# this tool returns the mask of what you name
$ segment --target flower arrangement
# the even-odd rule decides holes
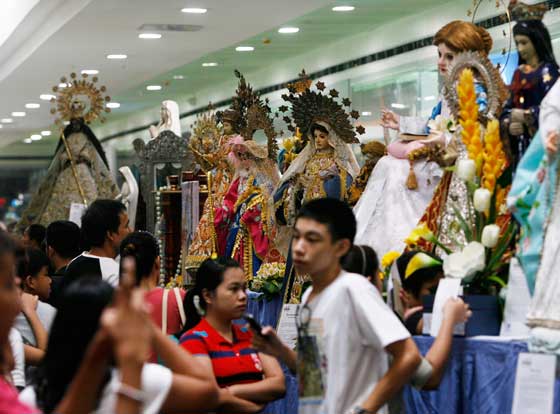
[[[510,258],[508,250],[515,235],[515,226],[505,209],[505,200],[508,190],[500,185],[500,179],[507,166],[506,156],[500,138],[498,120],[488,121],[483,141],[481,137],[481,126],[478,120],[478,106],[476,102],[473,71],[465,69],[460,76],[458,90],[460,113],[461,136],[468,153],[468,159],[459,160],[454,170],[456,175],[465,182],[471,208],[467,208],[467,217],[463,215],[457,207],[453,207],[457,224],[465,235],[466,245],[461,245],[456,242],[453,249],[443,246],[423,222],[413,231],[404,242],[410,247],[415,247],[423,240],[435,244],[447,253],[443,266],[446,277],[460,278],[468,293],[495,294],[508,280],[504,277]]]
[[[250,289],[254,291],[264,293],[261,297],[267,299],[265,300],[270,301],[280,294],[284,278],[285,270],[285,263],[274,262],[276,263],[266,263],[262,264],[258,271],[256,276],[250,281]]]
[[[396,251],[389,251],[382,257],[381,264],[381,271],[379,272],[379,276],[383,284],[385,290],[387,282],[389,279],[392,266],[395,261],[399,258],[401,254]]]
[[[284,171],[289,167],[292,162],[298,155],[301,152],[305,145],[305,141],[303,138],[301,133],[298,127],[294,136],[284,139],[283,142],[284,155],[282,169]]]

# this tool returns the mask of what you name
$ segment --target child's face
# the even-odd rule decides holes
[[[420,306],[422,303],[422,297],[428,295],[435,295],[436,290],[440,280],[441,280],[443,276],[440,272],[435,278],[427,282],[424,282],[420,290],[419,296],[420,297],[416,298],[419,302]]]
[[[32,292],[29,292],[37,295],[41,301],[47,301],[50,295],[51,285],[52,280],[48,274],[48,267],[45,265],[35,277],[28,278],[28,286]]]

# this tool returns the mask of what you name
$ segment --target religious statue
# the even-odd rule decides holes
[[[217,145],[209,146],[210,152],[205,154],[200,151],[202,147],[195,148],[193,152],[196,156],[199,164],[207,171],[208,185],[208,197],[204,205],[203,211],[192,242],[188,250],[186,268],[196,268],[204,260],[217,252],[216,239],[212,236],[215,230],[213,216],[215,209],[222,205],[223,198],[232,181],[234,170],[228,157],[231,150],[231,139],[245,129],[247,124],[247,111],[249,107],[259,100],[243,76],[236,70],[235,75],[239,78],[239,83],[230,109],[216,113],[216,120],[222,124],[222,135],[217,138]],[[193,142],[204,141],[203,137],[197,137]]]
[[[560,191],[558,191],[560,167],[558,153],[560,141],[560,83],[556,83],[542,102],[540,110],[540,128],[520,162],[508,201],[515,217],[521,222],[521,239],[517,256],[523,268],[532,297],[526,324],[532,328],[529,341],[530,352],[540,352],[560,354],[560,309],[558,298],[560,291],[560,280],[557,275],[560,264]]]
[[[274,160],[268,157],[268,151],[266,147],[257,144],[251,140],[245,141],[242,136],[237,136],[232,139],[232,150],[229,157],[235,168],[234,178],[223,199],[222,205],[215,209],[214,218],[218,255],[231,257],[237,260],[245,271],[246,275],[249,279],[256,275],[262,263],[267,262],[279,262],[282,258],[275,246],[276,227],[274,217],[274,206],[272,198],[273,192],[281,178]]]
[[[347,114],[343,106],[351,106],[350,100],[345,98],[342,105],[333,99],[338,96],[338,91],[331,89],[328,95],[322,93],[326,86],[321,82],[316,83],[318,92],[310,90],[310,82],[303,71],[300,81],[295,85],[289,85],[290,94],[282,96],[285,101],[291,103],[291,110],[295,125],[291,125],[291,119],[287,116],[283,117],[293,133],[296,125],[303,135],[307,136],[307,144],[294,160],[284,174],[274,197],[277,221],[278,225],[292,227],[300,207],[306,202],[320,197],[332,197],[347,201],[349,196],[349,190],[353,180],[358,174],[360,169],[354,154],[349,144],[359,142],[350,119],[359,117],[357,110]],[[298,298],[304,281],[298,279],[294,285],[295,274],[289,260],[285,270],[289,278],[285,282],[290,300]],[[364,133],[363,127],[359,126],[355,129],[360,133]],[[281,106],[280,111],[286,112],[289,108]],[[297,275],[301,278],[305,275]]]
[[[433,109],[429,120],[413,117],[400,116],[393,112],[384,110],[382,116],[381,125],[385,128],[398,130],[402,137],[387,146],[388,154],[380,159],[373,170],[363,194],[354,209],[358,224],[356,243],[371,245],[380,257],[390,251],[401,251],[405,248],[404,239],[417,224],[436,194],[446,196],[451,174],[447,174],[441,191],[434,193],[444,174],[442,168],[453,164],[458,155],[464,156],[464,148],[460,149],[454,137],[456,127],[448,102],[443,96],[443,88],[439,102]],[[438,50],[438,68],[441,78],[446,79],[457,55],[466,51],[476,51],[486,56],[492,48],[492,39],[486,30],[471,23],[462,21],[453,21],[440,28],[434,38],[434,44]],[[481,85],[477,85],[478,105],[485,107],[486,94]],[[441,206],[445,200],[441,200],[437,206]],[[439,151],[444,154],[437,157]]]
[[[23,229],[34,222],[46,226],[55,220],[68,220],[72,203],[87,205],[99,198],[115,198],[119,191],[110,170],[104,150],[88,124],[97,119],[103,121],[102,112],[110,112],[110,109],[105,107],[105,102],[110,100],[109,96],[104,97],[105,87],[96,88],[97,77],[89,81],[86,76],[81,80],[77,79],[76,73],[72,73],[69,82],[65,76],[60,80],[69,85],[64,88],[53,87],[53,91],[57,93],[51,113],[59,113],[55,123],[62,127],[64,122],[70,122],[63,130],[53,158],[46,175],[22,216],[18,228]]]
[[[511,93],[501,116],[502,137],[509,137],[509,149],[514,169],[515,168],[531,142],[533,136],[539,128],[539,109],[541,101],[555,83],[559,75],[557,63],[554,56],[550,35],[542,19],[549,6],[545,4],[530,6],[512,0],[509,5],[510,14],[517,23],[513,28],[513,33],[519,56],[519,65],[514,74],[510,87]]]
[[[136,179],[131,169],[128,166],[124,166],[118,169],[124,180],[119,194],[117,195],[116,199],[122,202],[125,206],[127,210],[129,221],[129,228],[133,230],[135,229],[137,211],[139,195],[139,187]]]
[[[164,131],[169,131],[173,132],[176,136],[181,136],[181,131],[179,113],[179,108],[177,102],[170,100],[164,100],[161,105],[161,118],[160,122],[156,125],[150,126],[149,131],[150,135],[152,139],[156,138]]]

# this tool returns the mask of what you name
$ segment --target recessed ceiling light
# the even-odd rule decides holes
[[[26,113],[22,111],[16,111],[18,112],[13,112],[10,114],[14,117],[25,117],[26,115]]]
[[[365,111],[361,112],[361,115],[364,116],[371,116],[372,114],[372,112],[368,111]]]
[[[120,103],[116,102],[110,102],[106,104],[107,109],[108,108],[115,109],[120,107],[121,105]]]
[[[355,7],[353,6],[336,6],[332,8],[333,11],[338,12],[346,12],[355,10]]]
[[[141,39],[159,39],[163,36],[161,34],[157,33],[142,33],[137,36]]]
[[[181,80],[185,79],[185,76],[181,75],[175,75],[174,74],[173,79],[177,80]]]
[[[278,32],[284,34],[289,34],[298,33],[300,29],[296,27],[283,27],[279,29]]]
[[[13,123],[13,119],[11,118],[4,118],[0,120],[0,122],[6,124]]]
[[[40,104],[36,103],[27,103],[26,105],[25,103],[25,108],[30,109],[35,109],[40,108]]]
[[[24,140],[24,143],[29,144],[31,144],[33,141],[29,138],[28,138]]]
[[[398,103],[392,103],[391,106],[392,108],[399,109],[403,109],[407,107],[406,105]]]
[[[34,134],[30,136],[30,139],[33,141],[37,141],[42,139],[42,135],[38,134]]]
[[[81,70],[81,74],[94,75],[98,74],[99,72],[99,70],[91,69]]]
[[[158,91],[162,89],[162,86],[160,85],[148,85],[146,88],[147,90],[152,91]]]
[[[218,66],[218,63],[214,62],[206,62],[201,64],[203,65],[201,66],[206,67],[213,67]]]
[[[57,86],[60,88],[65,88],[69,86],[71,86],[67,83],[61,83]]]
[[[109,54],[105,57],[108,59],[113,60],[118,60],[127,59],[127,55],[125,54]]]
[[[45,101],[49,101],[53,99],[56,99],[56,97],[55,95],[47,94],[41,94],[40,97],[40,99]]]
[[[205,14],[207,11],[207,9],[203,8],[184,8],[180,11],[184,13],[195,14]]]
[[[41,135],[44,136],[49,136],[51,135],[51,131],[47,130],[43,131],[41,131]]]
[[[236,51],[241,52],[243,52],[254,51],[254,47],[250,46],[238,46],[237,48],[236,46]]]
[[[432,101],[436,99],[436,97],[434,96],[428,96],[424,97],[424,100],[427,101]]]

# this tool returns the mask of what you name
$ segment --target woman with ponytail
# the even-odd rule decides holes
[[[184,307],[187,321],[180,339],[181,346],[200,359],[204,365],[213,371],[220,389],[219,405],[222,412],[256,413],[261,411],[265,404],[282,397],[285,392],[285,382],[281,367],[273,357],[259,353],[251,346],[252,334],[248,328],[235,324],[234,320],[242,318],[247,306],[246,279],[243,271],[235,260],[227,258],[205,259],[198,270],[195,285],[185,298]]]
[[[150,304],[150,315],[152,320],[164,334],[172,334],[181,330],[185,320],[182,303],[185,293],[182,289],[176,288],[170,290],[158,286],[160,275],[161,260],[158,243],[152,234],[148,232],[135,231],[127,236],[121,243],[120,252],[121,262],[124,257],[134,257],[136,265],[136,277],[135,284],[145,291],[145,301]]]

